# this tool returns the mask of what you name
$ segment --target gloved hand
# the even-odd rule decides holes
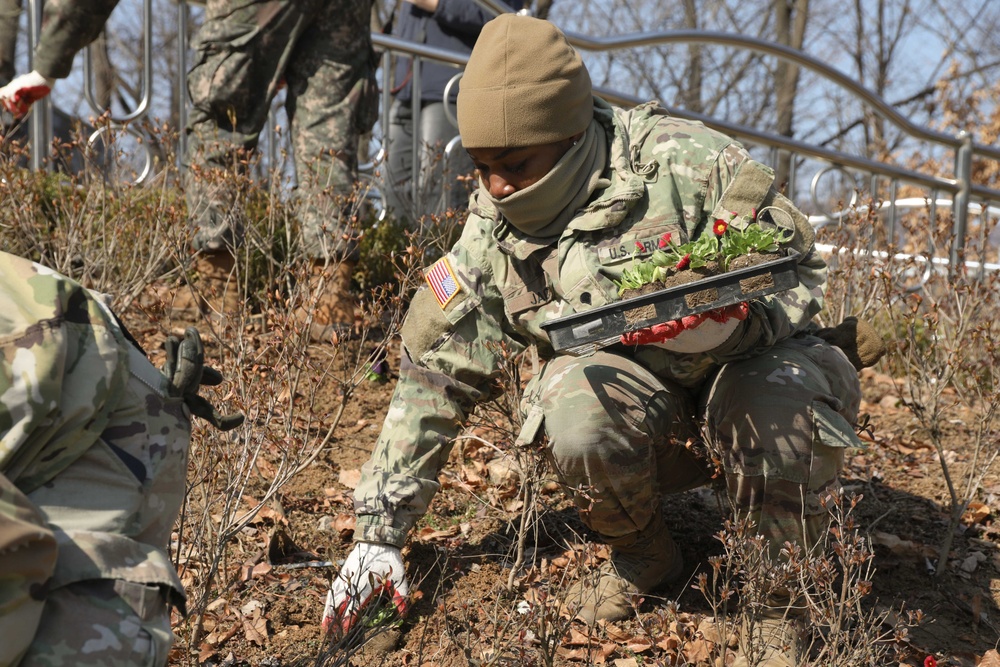
[[[365,604],[382,593],[388,594],[400,615],[404,614],[407,607],[408,583],[405,576],[405,568],[399,548],[388,544],[359,542],[348,556],[332,585],[327,597],[322,620],[322,628],[326,632],[336,623],[339,632],[346,633],[358,619],[360,613]]]
[[[871,324],[864,320],[859,320],[855,317],[847,317],[836,327],[819,329],[815,335],[838,347],[842,350],[858,371],[875,364],[886,353],[886,346],[884,341]]]
[[[168,379],[173,395],[183,397],[192,414],[206,420],[219,430],[226,431],[233,429],[242,424],[245,418],[241,412],[223,416],[205,397],[198,394],[201,385],[216,386],[223,381],[222,375],[216,370],[204,365],[204,350],[200,335],[195,327],[187,327],[183,341],[172,335],[166,341],[166,361],[161,371]]]
[[[33,103],[45,97],[50,93],[55,80],[43,76],[36,71],[17,76],[9,83],[0,89],[0,104],[17,118],[25,116]]]
[[[621,343],[628,345],[656,345],[675,352],[692,354],[712,350],[727,340],[741,321],[745,320],[749,313],[749,306],[745,301],[718,309],[626,333],[621,336]]]

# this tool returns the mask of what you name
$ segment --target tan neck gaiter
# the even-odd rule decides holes
[[[608,163],[607,137],[604,128],[593,119],[584,134],[542,179],[528,187],[502,199],[495,199],[484,186],[482,191],[488,199],[515,228],[533,237],[546,238],[559,235],[581,207],[585,204],[601,182],[601,176]]]

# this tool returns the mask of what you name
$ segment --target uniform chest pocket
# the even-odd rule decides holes
[[[611,267],[626,262],[648,258],[654,251],[668,244],[676,245],[687,241],[687,235],[678,218],[671,218],[665,221],[658,221],[654,224],[638,223],[620,235],[601,241],[594,246],[599,264],[603,267]]]
[[[537,279],[529,283],[521,283],[510,287],[504,291],[504,301],[507,309],[512,318],[516,319],[525,312],[536,310],[552,301],[553,295],[551,289],[543,279]]]

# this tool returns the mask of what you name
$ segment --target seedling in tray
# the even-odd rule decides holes
[[[625,269],[618,283],[620,296],[626,297],[638,295],[648,290],[647,285],[659,283],[664,287],[719,273],[724,273],[734,268],[747,265],[747,258],[755,253],[772,254],[779,252],[781,245],[791,239],[791,231],[778,227],[764,227],[756,222],[756,210],[745,218],[745,223],[739,227],[730,223],[737,217],[734,212],[729,222],[719,219],[714,222],[711,234],[704,234],[696,240],[681,244],[675,244],[670,233],[664,234],[659,240],[658,247],[647,260],[634,260],[633,264]],[[671,280],[685,270],[695,272],[690,278]]]
[[[618,342],[622,334],[793,288],[798,285],[797,267],[799,255],[795,250],[781,246],[790,239],[791,231],[749,223],[742,229],[718,219],[713,226],[713,233],[687,244],[673,245],[667,234],[660,241],[660,246],[647,261],[637,260],[625,271],[619,285],[621,301],[542,323],[555,350],[582,355]]]

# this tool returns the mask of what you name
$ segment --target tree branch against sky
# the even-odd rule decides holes
[[[693,28],[748,35],[798,48],[840,70],[885,99],[916,124],[931,124],[936,82],[947,72],[959,72],[982,85],[1000,77],[1000,39],[992,29],[1000,19],[1000,1],[980,0],[958,8],[949,0],[769,0],[555,0],[549,18],[568,31],[604,37]],[[903,146],[906,138],[840,88],[812,72],[785,65],[776,58],[715,45],[686,44],[584,54],[599,84],[739,123],[868,155],[884,155]]]

